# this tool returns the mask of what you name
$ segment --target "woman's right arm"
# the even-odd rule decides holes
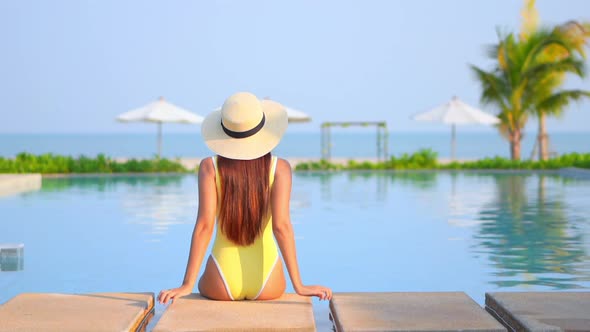
[[[292,182],[292,174],[290,165],[286,160],[278,159],[271,196],[273,232],[279,246],[293,286],[297,294],[305,296],[316,296],[323,300],[330,300],[332,297],[332,292],[330,288],[318,285],[311,285],[307,286],[302,284],[297,259],[293,228],[290,219],[290,209],[289,205]]]
[[[213,232],[216,212],[217,197],[215,179],[215,171],[213,163],[209,157],[200,162],[198,181],[199,193],[199,203],[198,214],[192,236],[188,261],[182,285],[177,288],[161,291],[157,298],[159,302],[165,304],[170,300],[190,294],[193,290],[197,277]]]

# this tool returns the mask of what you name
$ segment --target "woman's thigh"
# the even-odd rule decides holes
[[[223,280],[221,274],[211,256],[207,261],[205,270],[200,280],[199,279],[198,287],[200,294],[210,299],[217,300],[222,300],[227,301],[231,299],[227,292],[224,281]]]
[[[264,288],[256,300],[269,300],[277,298],[284,294],[286,286],[285,276],[283,269],[282,260],[279,256],[277,263],[274,268]]]

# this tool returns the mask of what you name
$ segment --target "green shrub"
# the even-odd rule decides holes
[[[500,157],[486,158],[475,161],[463,162],[452,162],[448,164],[438,166],[442,169],[511,169],[534,170],[545,170],[569,167],[590,168],[590,154],[569,153],[571,154],[565,154],[555,158],[550,159],[546,161],[534,161],[528,160],[516,161]]]
[[[486,158],[475,161],[461,162],[455,161],[442,165],[438,164],[436,152],[430,149],[423,149],[411,154],[405,153],[397,157],[393,156],[388,160],[381,162],[362,161],[350,160],[344,164],[330,162],[326,160],[298,163],[294,170],[301,171],[373,170],[410,170],[433,169],[451,169],[455,170],[468,169],[511,169],[534,170],[558,169],[568,167],[576,167],[590,169],[590,153],[570,153],[544,161],[515,161],[500,157]],[[59,173],[127,173],[156,172],[190,172],[176,160],[154,158],[150,159],[131,159],[124,162],[118,162],[104,155],[100,154],[93,158],[82,155],[76,158],[69,156],[54,155],[50,153],[38,155],[22,152],[13,159],[0,157],[0,173],[40,173],[44,174]]]
[[[82,155],[77,158],[66,156],[54,155],[49,153],[37,155],[24,152],[19,154],[13,159],[9,159],[0,157],[0,173],[40,173],[44,174],[59,173],[112,173],[145,172],[188,172],[179,162],[166,159],[142,159],[144,160],[131,159],[125,162],[119,162],[107,157],[103,154],[99,154],[94,158]]]
[[[325,160],[314,162],[299,163],[294,169],[299,171],[320,170],[408,170],[435,169],[451,169],[455,170],[468,169],[510,169],[533,170],[541,170],[556,169],[568,167],[590,168],[590,153],[584,154],[575,153],[565,154],[561,156],[544,161],[532,161],[530,160],[518,161],[500,157],[486,158],[474,161],[461,162],[455,161],[442,165],[437,163],[437,153],[430,149],[423,149],[411,154],[405,153],[398,157],[392,156],[389,160],[374,163],[367,161],[360,162],[355,160],[349,160],[345,165],[333,163]]]

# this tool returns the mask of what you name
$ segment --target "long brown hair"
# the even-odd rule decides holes
[[[270,170],[271,153],[252,160],[237,160],[218,156],[217,163],[221,186],[221,198],[218,219],[221,231],[233,242],[238,245],[251,245],[262,230],[263,219],[269,212],[270,198],[269,174]]]

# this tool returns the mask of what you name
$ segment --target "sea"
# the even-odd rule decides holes
[[[0,134],[0,157],[11,158],[22,152],[37,154],[51,153],[59,155],[86,156],[92,157],[102,153],[110,157],[149,158],[157,154],[157,133],[43,134]],[[393,132],[388,134],[387,145],[387,156],[399,156],[405,153],[413,153],[422,149],[431,149],[442,159],[451,157],[451,132]],[[456,132],[456,158],[466,160],[497,156],[510,157],[509,143],[496,132]],[[378,154],[377,135],[374,131],[342,131],[331,132],[330,156],[340,158],[376,158]],[[321,158],[321,132],[288,132],[272,153],[287,158]],[[164,133],[162,139],[162,156],[168,158],[200,158],[212,154],[202,140],[199,132],[193,133]],[[590,153],[590,132],[559,132],[550,134],[550,153],[555,156],[571,152]],[[531,133],[522,140],[522,159],[530,159],[535,143],[535,134]]]

